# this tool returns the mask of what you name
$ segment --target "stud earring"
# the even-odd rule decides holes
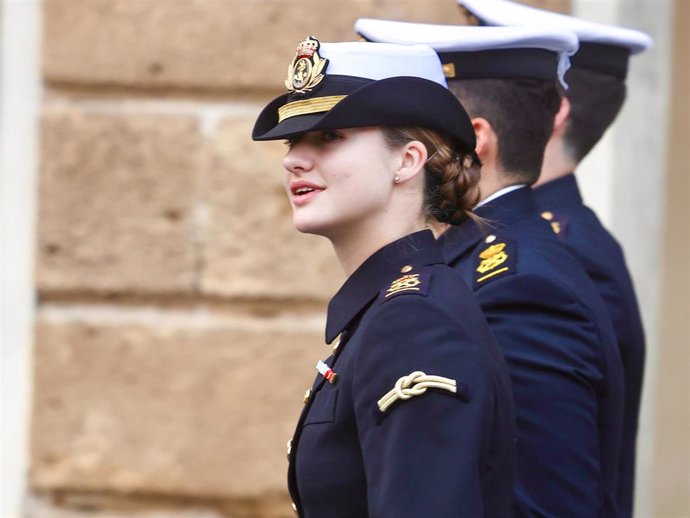
[[[397,183],[400,181],[400,177],[396,175],[394,178],[394,182]]]

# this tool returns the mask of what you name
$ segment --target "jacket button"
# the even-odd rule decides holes
[[[550,222],[553,218],[554,217],[552,212],[548,211],[545,211],[541,213],[541,217],[546,220]]]
[[[290,458],[290,455],[292,447],[292,439],[289,439],[287,443],[287,459],[289,462]]]
[[[306,390],[304,394],[303,399],[304,404],[307,404],[309,401],[311,394],[311,388],[310,388]]]
[[[296,514],[297,512],[297,507],[295,503],[293,501],[291,504],[292,509]]]

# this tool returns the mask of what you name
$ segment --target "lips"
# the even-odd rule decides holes
[[[291,182],[289,187],[292,196],[292,200],[295,205],[303,205],[318,195],[322,191],[326,188],[304,181],[297,181],[295,182]]]

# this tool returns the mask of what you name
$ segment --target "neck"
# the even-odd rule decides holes
[[[524,182],[517,180],[509,173],[501,171],[500,172],[495,169],[489,169],[486,175],[483,167],[482,166],[481,178],[479,183],[480,195],[480,204],[493,195],[506,188],[517,185],[524,185]]]
[[[405,236],[426,229],[424,221],[416,221],[405,225],[401,225],[391,228],[385,228],[375,222],[366,228],[348,229],[332,236],[328,236],[331,241],[337,257],[347,277],[348,277],[372,255],[385,246]]]
[[[562,140],[552,138],[548,143],[545,151],[543,163],[539,179],[534,186],[537,187],[546,183],[563,177],[574,172],[577,164],[569,155],[566,151]]]

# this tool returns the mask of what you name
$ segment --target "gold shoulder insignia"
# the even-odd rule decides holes
[[[545,220],[549,222],[554,233],[562,237],[566,230],[568,222],[566,218],[557,215],[550,211],[544,211],[539,215]]]
[[[386,292],[386,297],[399,293],[402,291],[420,291],[419,285],[421,284],[421,280],[419,278],[419,274],[406,274],[393,281],[389,287]]]
[[[510,241],[507,240],[495,243],[482,250],[477,257],[478,262],[475,268],[476,275],[474,281],[475,289],[481,284],[488,280],[509,272],[514,271],[516,256],[515,245]]]
[[[426,296],[428,292],[431,276],[431,269],[423,267],[419,269],[416,273],[411,266],[407,265],[400,270],[406,273],[392,281],[388,287],[383,289],[381,293],[384,300],[388,300],[393,298],[398,295],[405,294],[414,294]]]

